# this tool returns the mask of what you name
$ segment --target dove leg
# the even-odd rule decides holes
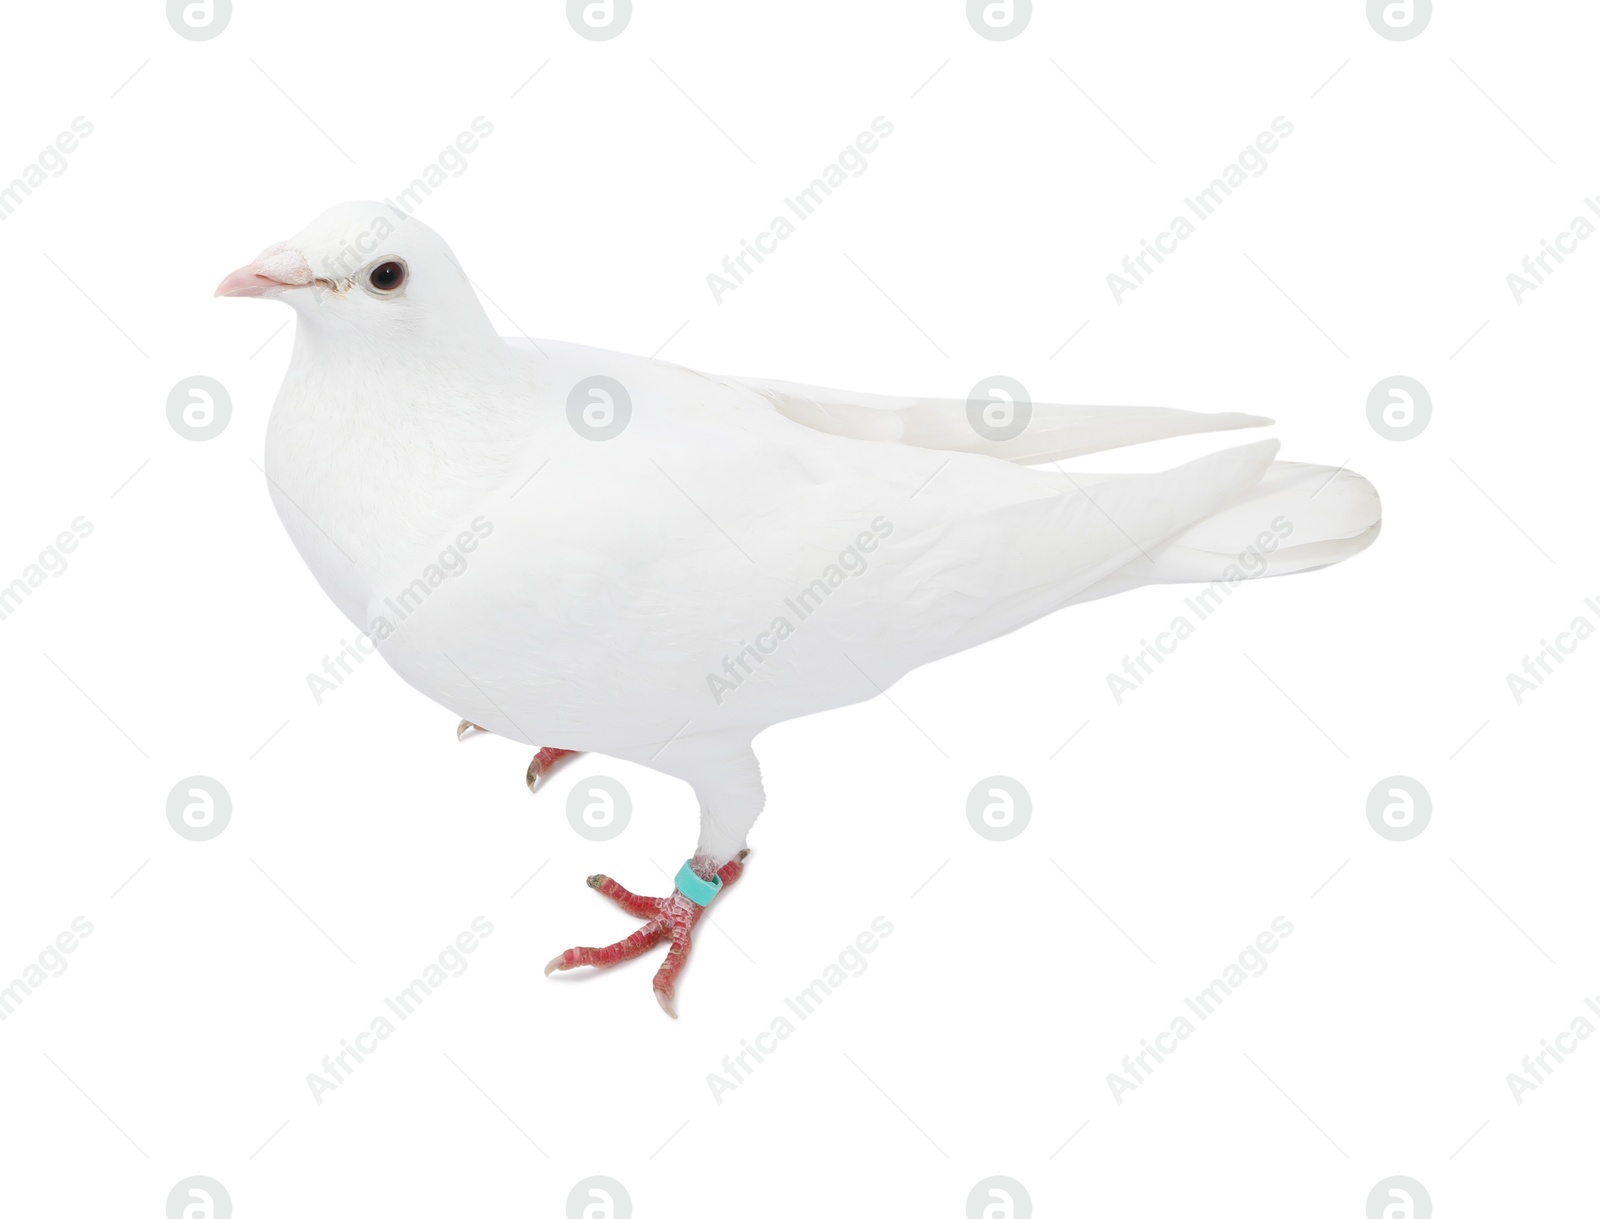
[[[720,880],[722,889],[741,877],[748,852],[745,838],[765,803],[759,768],[747,737],[707,736],[674,739],[650,765],[691,783],[701,804],[701,831],[697,850],[671,894],[663,898],[637,896],[602,874],[589,878],[589,885],[630,913],[648,921],[629,938],[601,949],[581,947],[568,950],[546,965],[546,975],[586,965],[607,966],[638,955],[664,938],[669,942],[668,952],[653,981],[653,991],[662,1009],[675,1018],[675,987],[692,949],[692,931],[719,890],[711,884]]]
[[[747,848],[747,836],[764,805],[764,793],[758,762],[747,743],[737,752],[721,752],[680,770],[668,770],[684,778],[694,786],[700,805],[701,822],[696,857],[707,859],[715,869]]]
[[[530,791],[535,790],[538,781],[546,775],[556,763],[579,751],[546,747],[538,750],[528,767],[526,774],[526,782]],[[467,719],[461,719],[456,732],[458,742],[471,733],[488,733],[488,730]]]
[[[575,749],[552,749],[548,745],[533,755],[533,761],[528,762],[528,790],[532,790],[557,762],[579,751]],[[469,733],[488,733],[489,729],[470,720],[462,720],[456,727],[456,741],[464,741]]]
[[[558,761],[579,751],[546,747],[540,749],[529,764],[526,775],[526,782],[530,791],[535,790],[538,782]]]

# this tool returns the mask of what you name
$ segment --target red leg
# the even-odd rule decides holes
[[[590,886],[632,914],[647,919],[644,926],[625,939],[601,949],[582,947],[567,950],[546,965],[545,975],[585,965],[604,967],[638,956],[666,937],[670,941],[667,955],[653,981],[653,989],[659,1004],[670,1016],[677,1017],[673,1007],[676,981],[692,949],[691,932],[705,910],[676,889],[669,897],[658,898],[635,895],[603,874],[588,878]],[[746,850],[740,856],[721,865],[715,872],[725,887],[741,877]],[[698,856],[691,864],[702,877],[710,874],[712,861]]]

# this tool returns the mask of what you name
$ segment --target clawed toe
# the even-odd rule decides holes
[[[529,764],[526,774],[526,783],[529,791],[535,791],[539,780],[550,771],[557,762],[577,752],[572,750],[547,747],[539,750]]]
[[[665,923],[659,917],[653,917],[642,927],[624,939],[601,948],[577,947],[569,949],[551,960],[545,967],[545,976],[581,966],[607,967],[640,955],[655,945],[667,931]]]

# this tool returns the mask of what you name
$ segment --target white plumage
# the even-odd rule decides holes
[[[1277,543],[1250,574],[1277,574],[1326,565],[1363,549],[1378,531],[1379,503],[1371,485],[1352,473],[1274,461],[1275,440],[1228,449],[1158,474],[1086,477],[1026,465],[1172,435],[1259,425],[1267,419],[1155,409],[1039,405],[1020,437],[993,443],[975,433],[963,401],[881,397],[705,374],[657,361],[560,343],[511,341],[498,336],[443,241],[413,218],[373,237],[380,204],[342,204],[223,284],[223,294],[281,296],[299,312],[293,357],[269,424],[266,467],[283,523],[323,588],[360,630],[378,629],[380,651],[405,681],[463,718],[529,744],[597,752],[645,764],[693,783],[704,809],[698,854],[720,863],[739,851],[764,799],[750,740],[769,724],[874,697],[911,669],[1003,634],[1067,604],[1155,582],[1216,580],[1279,521]],[[631,400],[631,418],[604,441],[569,420],[569,392],[595,374],[615,379]],[[398,291],[378,292],[362,277],[396,259],[409,272]],[[465,566],[438,578],[453,547]],[[359,236],[372,252],[350,261]]]

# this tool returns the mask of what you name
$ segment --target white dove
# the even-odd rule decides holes
[[[659,361],[561,343],[516,341],[497,334],[450,249],[431,229],[376,202],[339,205],[222,281],[216,295],[282,298],[299,314],[293,354],[269,422],[265,466],[278,515],[322,588],[403,679],[465,722],[540,748],[529,781],[565,751],[592,751],[636,762],[691,783],[702,807],[699,843],[665,899],[636,896],[602,875],[588,882],[646,923],[610,947],[568,949],[545,970],[611,965],[671,940],[653,990],[668,1014],[696,920],[721,888],[737,878],[764,795],[752,739],[771,724],[876,697],[912,669],[995,638],[1065,606],[1157,582],[1234,582],[1326,566],[1363,550],[1379,532],[1380,506],[1372,485],[1350,471],[1274,461],[1275,440],[1234,447],[1160,473],[1087,476],[1025,466],[1169,436],[1270,423],[1248,415],[1043,404],[973,416],[966,401],[886,397],[701,373]]]

